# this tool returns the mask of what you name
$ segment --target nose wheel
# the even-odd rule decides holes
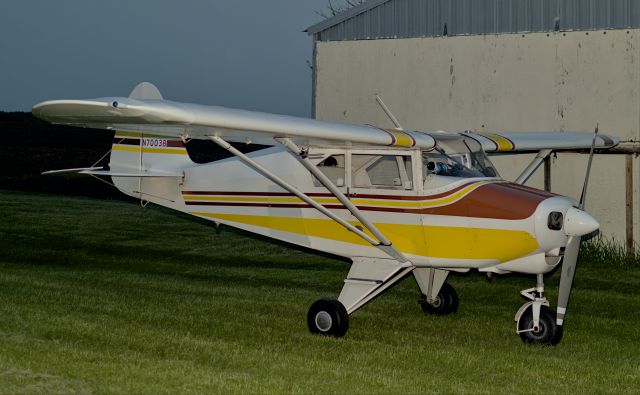
[[[527,309],[521,316],[518,322],[518,334],[525,343],[538,344],[554,345],[558,344],[562,337],[563,327],[556,325],[556,318],[554,313],[549,307],[544,305],[540,306],[540,312],[537,324],[534,322],[533,305],[530,305]]]
[[[557,324],[556,315],[549,306],[549,303],[544,294],[544,290],[543,275],[539,273],[536,287],[522,291],[521,295],[530,300],[520,308],[515,317],[517,333],[525,343],[533,344],[552,345],[558,344],[562,338],[563,334],[563,326]]]

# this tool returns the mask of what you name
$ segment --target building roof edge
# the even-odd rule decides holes
[[[307,28],[304,31],[311,35],[327,29],[367,11],[391,0],[370,0],[339,13],[332,17],[326,19]]]

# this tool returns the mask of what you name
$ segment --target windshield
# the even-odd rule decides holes
[[[427,176],[433,175],[462,178],[485,177],[499,177],[497,172],[477,141],[469,137],[461,136],[444,135],[442,136],[434,136],[436,142],[436,146],[433,150],[423,152],[423,173],[425,180]]]

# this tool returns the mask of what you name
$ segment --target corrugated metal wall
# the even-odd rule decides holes
[[[318,32],[311,31],[319,41],[333,41],[367,39],[424,37],[448,35],[468,35],[531,32],[584,30],[634,28],[640,27],[640,0],[390,0]]]

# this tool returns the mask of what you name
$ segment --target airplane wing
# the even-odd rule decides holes
[[[287,137],[302,145],[318,145],[341,146],[364,145],[427,148],[432,148],[436,141],[427,133],[378,128],[373,126],[348,124],[220,107],[181,103],[156,99],[150,100],[112,97],[89,100],[60,100],[43,102],[33,107],[33,115],[52,123],[91,128],[146,132],[170,136],[179,136],[184,138],[207,139],[211,136],[218,136],[229,142],[243,142],[267,145],[274,145],[274,137]]]
[[[175,102],[163,99],[156,87],[149,83],[140,83],[128,97],[110,97],[87,100],[59,100],[43,102],[33,107],[33,115],[52,123],[91,128],[143,132],[190,139],[208,139],[214,135],[230,142],[242,142],[274,146],[276,137],[287,137],[300,145],[347,146],[386,146],[422,149],[434,148],[438,135],[458,135],[458,133],[406,131],[395,129],[384,129],[369,125],[357,125],[220,107]],[[487,153],[530,152],[545,149],[561,150],[590,148],[593,134],[582,132],[527,132],[475,133],[466,132],[467,135],[477,140]],[[611,148],[619,142],[615,138],[599,135],[594,148]]]
[[[485,133],[479,132],[473,133],[467,132],[465,135],[472,137],[482,145],[485,152],[490,153],[512,153],[533,152],[548,149],[556,151],[567,150],[588,149],[592,146],[593,133],[585,132],[513,132]],[[615,137],[599,134],[596,139],[594,148],[599,149],[606,149],[614,147],[619,143],[619,139]]]

